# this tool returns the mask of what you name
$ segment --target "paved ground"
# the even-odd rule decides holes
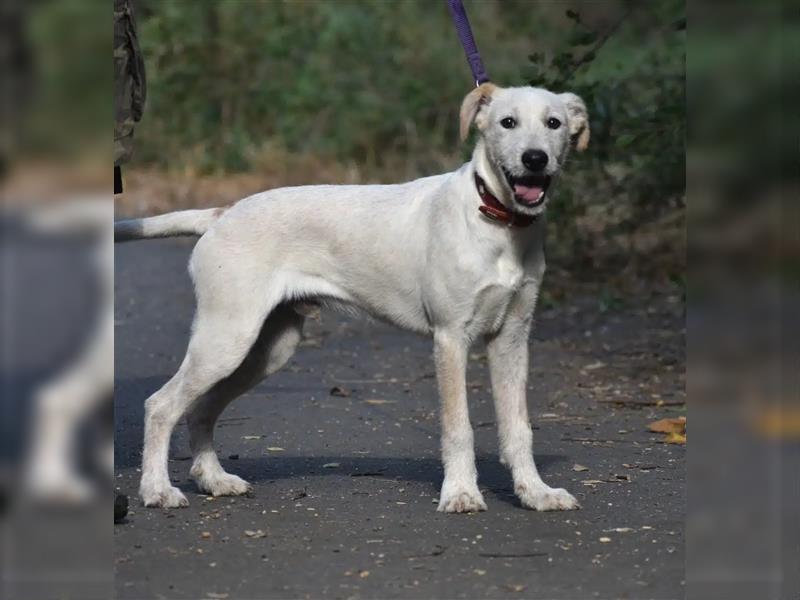
[[[684,414],[684,329],[681,305],[667,290],[652,290],[621,305],[598,302],[597,295],[584,295],[540,312],[534,336],[529,399],[534,424],[536,461],[549,484],[569,488],[584,506],[577,512],[537,513],[522,509],[513,495],[509,476],[497,460],[494,421],[483,348],[474,348],[468,377],[481,487],[490,510],[474,515],[441,515],[434,510],[442,473],[439,463],[437,401],[428,340],[381,325],[324,313],[321,321],[308,324],[306,341],[288,366],[232,405],[218,423],[217,445],[224,467],[254,483],[253,497],[210,499],[198,493],[188,476],[189,461],[186,431],[182,425],[174,436],[170,463],[173,480],[186,492],[192,506],[178,510],[143,509],[134,501],[127,521],[115,527],[116,586],[118,598],[683,598],[684,575],[685,447],[667,444],[645,428],[654,419]],[[185,264],[192,245],[185,241],[153,241],[116,246],[116,449],[118,490],[136,495],[144,399],[167,380],[182,359],[194,304]],[[335,385],[346,389],[347,398],[329,393]]]

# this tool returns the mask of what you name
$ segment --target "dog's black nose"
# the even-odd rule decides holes
[[[541,171],[548,164],[548,156],[544,151],[540,150],[529,149],[524,152],[521,159],[524,166],[531,171]]]

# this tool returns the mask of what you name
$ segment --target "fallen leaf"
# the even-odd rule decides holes
[[[642,471],[648,471],[660,468],[658,465],[648,464],[641,464],[637,463],[635,464],[623,463],[622,466],[627,469],[638,469]]]
[[[671,432],[665,437],[664,442],[670,444],[680,444],[678,445],[686,444],[687,440],[686,434],[683,434],[675,432]]]
[[[517,584],[509,584],[505,587],[511,591],[516,592],[520,592],[525,591],[526,587],[525,585]]]
[[[611,538],[603,536],[605,537],[599,537],[599,542],[603,543],[607,543],[611,542]]]
[[[474,572],[477,575],[482,576],[486,574],[486,571],[482,569],[474,569],[473,573]]]
[[[684,434],[686,431],[686,416],[682,416],[677,418],[667,418],[652,422],[648,426],[648,430],[655,433],[663,433],[668,434],[673,433]]]
[[[577,463],[573,465],[572,470],[576,472],[580,472],[587,471],[590,469],[584,465],[578,464]]]
[[[331,388],[329,392],[331,396],[342,397],[350,397],[353,393],[351,391],[343,387],[337,385]]]
[[[663,441],[669,444],[686,444],[686,417],[682,416],[677,418],[667,418],[653,422],[648,425],[648,431],[667,434]]]
[[[210,539],[211,537],[211,533],[207,531],[205,531],[200,534],[202,539]]]
[[[368,399],[364,401],[368,404],[375,405],[393,404],[397,401],[390,400],[376,399]]]
[[[257,440],[262,439],[263,436],[259,435],[246,435],[241,439],[248,440]]]
[[[589,370],[589,371],[598,369],[602,368],[606,366],[606,364],[600,361],[598,361],[584,367],[585,370]]]
[[[370,573],[370,571],[366,570],[359,572],[359,577],[361,578],[365,578],[369,577]]]

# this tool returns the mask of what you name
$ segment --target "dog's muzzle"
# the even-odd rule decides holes
[[[539,206],[544,203],[547,191],[551,182],[551,176],[544,174],[539,174],[519,176],[513,176],[503,168],[504,175],[514,195],[515,201],[526,207],[533,208]]]

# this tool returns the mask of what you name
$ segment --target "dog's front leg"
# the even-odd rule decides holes
[[[471,512],[486,510],[486,505],[478,488],[473,439],[473,433],[469,418],[466,391],[466,368],[469,342],[461,334],[448,331],[437,331],[434,336],[434,349],[437,377],[441,403],[442,455],[444,467],[444,481],[442,486],[438,508],[439,512]]]
[[[564,489],[550,487],[542,481],[533,458],[532,433],[527,410],[526,393],[528,366],[528,339],[532,317],[532,313],[517,315],[512,311],[500,331],[487,339],[487,350],[497,419],[501,461],[508,466],[512,474],[515,493],[525,507],[537,510],[566,510],[579,508],[577,500]]]

